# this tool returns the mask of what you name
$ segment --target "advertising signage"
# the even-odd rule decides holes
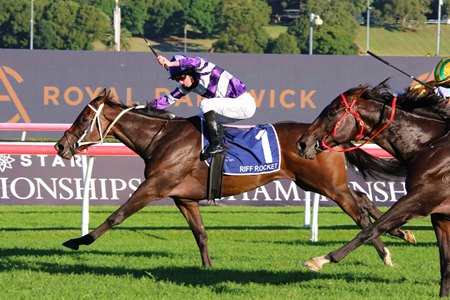
[[[48,205],[82,205],[84,190],[82,156],[77,156],[69,161],[54,155],[0,155],[0,204],[7,205],[27,205],[31,204]],[[141,158],[134,156],[123,156],[119,157],[105,156],[96,158],[90,183],[89,197],[91,205],[116,205],[124,203],[131,195],[143,180],[144,164]],[[282,180],[273,182],[248,192],[239,195],[222,198],[216,202],[220,205],[274,206],[295,205],[303,205],[307,199],[312,200],[315,195],[298,188],[295,183],[288,180]],[[376,181],[365,181],[349,168],[349,186],[356,190],[365,192],[371,200],[378,205],[389,206],[406,193],[403,178],[394,178],[390,180]],[[321,205],[336,205],[331,200],[321,196]],[[172,200],[168,198],[154,203],[156,205],[174,204]]]
[[[170,91],[175,87],[175,83],[168,79],[168,72],[158,64],[151,53],[29,50],[0,49],[0,122],[51,123],[71,123],[85,105],[104,88],[109,89],[124,103],[138,103],[143,104]],[[273,54],[233,54],[193,53],[192,55],[203,57],[223,67],[246,83],[247,88],[257,101],[258,110],[251,119],[245,120],[245,124],[258,124],[285,121],[312,122],[321,110],[333,99],[345,90],[363,84],[376,85],[391,76],[390,84],[394,92],[401,91],[412,83],[410,78],[392,69],[370,56],[277,55]],[[426,81],[432,79],[434,66],[439,61],[439,57],[388,57],[390,62],[421,80]],[[169,109],[179,117],[188,117],[198,114],[201,97],[190,93]],[[161,53],[169,58],[176,53]]]
[[[0,123],[71,123],[89,101],[106,88],[118,99],[126,104],[142,104],[171,91],[176,84],[168,78],[167,71],[158,64],[151,53],[29,50],[0,49]],[[283,55],[269,54],[239,54],[193,53],[187,55],[200,56],[223,67],[246,83],[247,88],[257,101],[257,111],[251,119],[236,123],[244,125],[274,123],[280,121],[312,122],[322,109],[343,91],[362,84],[374,86],[389,77],[392,92],[400,92],[415,82],[370,56]],[[80,204],[82,196],[82,169],[79,159],[65,161],[53,155],[18,155],[0,154],[0,204]],[[138,157],[108,157],[97,157],[92,178],[91,203],[95,205],[123,203],[142,181],[144,164]],[[303,205],[305,200],[313,196],[288,181],[277,181],[247,193],[222,199],[219,203],[225,205]],[[373,201],[383,205],[390,205],[405,192],[403,179],[394,178],[389,181],[364,181],[354,174],[350,174],[349,186],[366,192]],[[423,81],[432,80],[434,68],[440,57],[386,57],[392,64]],[[189,117],[198,114],[201,97],[190,93],[168,109],[178,116]],[[29,137],[61,137],[63,132],[28,133]],[[0,138],[20,137],[20,132],[0,131]],[[172,204],[170,198],[155,204]],[[169,58],[176,53],[161,53]],[[330,202],[326,199],[322,199],[322,205]]]

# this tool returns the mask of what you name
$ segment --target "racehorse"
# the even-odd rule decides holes
[[[450,115],[450,106],[447,100],[431,92],[408,90],[396,97],[389,92],[389,84],[385,81],[374,87],[363,85],[348,90],[334,99],[320,114],[297,142],[297,147],[301,156],[310,159],[316,158],[316,154],[337,145],[356,140],[373,141],[395,157],[407,171],[405,181],[407,194],[399,199],[388,211],[372,224],[364,229],[350,242],[339,249],[324,256],[313,258],[305,262],[305,266],[315,271],[320,271],[325,263],[337,263],[359,246],[394,228],[401,226],[414,218],[431,215],[431,219],[439,247],[441,280],[440,296],[448,296],[450,285],[450,137],[441,138],[447,131],[446,121]],[[377,163],[379,159],[369,159],[365,158],[360,160],[359,171],[376,167],[380,172],[383,167]],[[360,146],[353,146],[342,151],[350,151]]]
[[[166,111],[150,109],[137,109],[112,100],[109,94],[104,89],[101,94],[90,102],[82,111],[72,125],[54,146],[61,157],[68,159],[91,145],[101,143],[107,137],[116,138],[139,155],[145,161],[144,180],[128,200],[99,226],[89,233],[79,238],[69,240],[62,245],[78,251],[80,245],[88,245],[92,243],[104,233],[150,203],[170,196],[189,224],[199,248],[203,266],[212,266],[207,244],[207,235],[199,209],[199,201],[207,198],[206,192],[207,188],[208,168],[200,158],[201,144],[200,117],[180,118]],[[292,180],[302,189],[322,194],[333,200],[362,228],[370,224],[370,215],[377,219],[381,214],[362,193],[353,192],[348,189],[344,155],[339,153],[325,153],[313,161],[299,158],[294,142],[306,130],[307,124],[285,122],[274,125],[279,139],[281,158],[281,168],[277,172],[259,175],[237,176],[224,176],[222,184],[222,196],[236,195],[251,190],[275,180],[285,178]],[[389,253],[379,239],[372,243],[387,266],[392,264]],[[412,233],[395,229],[389,233],[410,243],[416,243]]]

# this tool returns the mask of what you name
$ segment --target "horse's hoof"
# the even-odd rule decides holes
[[[405,231],[404,232],[404,240],[408,243],[412,245],[415,245],[417,242],[415,236],[412,231],[407,230]]]
[[[394,266],[392,260],[391,254],[389,250],[386,248],[384,248],[385,254],[384,258],[383,260],[385,265],[391,267],[393,267]]]
[[[302,263],[303,266],[306,267],[311,270],[315,272],[320,272],[322,269],[322,265],[317,258],[313,258],[309,260]]]
[[[69,240],[61,244],[64,246],[73,250],[77,250],[79,249],[79,245],[74,242],[72,241],[74,240]]]

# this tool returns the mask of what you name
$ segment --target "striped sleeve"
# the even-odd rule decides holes
[[[164,109],[173,104],[182,97],[188,93],[188,91],[184,89],[180,85],[173,91],[172,92],[160,97],[153,100],[153,102],[152,106],[157,109]]]

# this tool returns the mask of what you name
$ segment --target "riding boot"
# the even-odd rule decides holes
[[[217,154],[225,151],[223,139],[223,128],[221,124],[216,121],[216,111],[207,111],[204,115],[209,132],[210,136],[210,142],[205,154],[208,156],[213,156]]]

